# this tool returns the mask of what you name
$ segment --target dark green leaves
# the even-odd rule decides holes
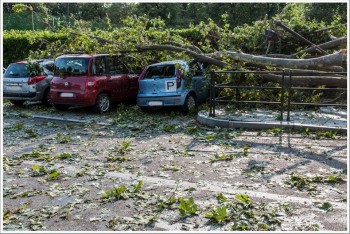
[[[333,205],[332,207],[331,203],[327,202],[322,202],[321,207],[320,205],[320,209],[324,210],[324,211],[328,212],[333,210]]]

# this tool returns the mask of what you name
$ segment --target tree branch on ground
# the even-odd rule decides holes
[[[290,68],[309,69],[316,69],[324,67],[337,66],[345,66],[347,57],[346,54],[338,53],[310,59],[294,59],[276,58],[272,58],[266,57],[247,54],[240,52],[223,51],[219,51],[206,55],[211,57],[218,58],[227,57],[234,61],[241,62],[246,62],[254,64],[269,66],[278,67]]]
[[[342,48],[346,47],[347,43],[347,37],[342,37],[340,38],[326,42],[322,44],[316,45],[319,47],[323,49]],[[301,55],[306,53],[309,54],[316,52],[316,47],[310,47],[306,49],[297,53],[291,54],[292,55],[278,54],[268,54],[267,57],[287,58],[296,58]]]
[[[346,88],[347,86],[347,80],[346,78],[330,76],[297,76],[293,75],[291,80],[291,84],[294,86],[311,86],[326,85],[327,87],[331,87]],[[264,74],[260,76],[263,77],[264,81],[269,82],[280,82],[282,77],[281,75],[268,74]],[[288,76],[285,76],[286,83],[288,79]]]

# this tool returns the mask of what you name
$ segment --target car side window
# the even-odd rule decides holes
[[[54,63],[47,63],[49,64],[45,64],[43,67],[47,69],[48,71],[53,72],[54,70]]]
[[[94,63],[93,70],[93,74],[98,75],[105,75],[106,73],[106,64],[105,57],[101,56],[102,57],[96,57]]]
[[[117,57],[115,56],[108,56],[106,57],[107,71],[109,75],[114,75],[118,74],[118,64]]]
[[[142,71],[144,67],[140,64],[143,64],[139,60],[132,56],[128,55],[126,56],[121,56],[120,58],[120,62],[124,64],[128,70],[128,73],[131,74],[140,74]]]
[[[125,64],[119,59],[118,60],[118,71],[119,73],[117,74],[128,74],[129,72],[129,70]]]
[[[118,56],[107,56],[106,58],[107,70],[108,74],[113,75],[126,74],[128,73],[128,69],[127,68],[117,57]]]

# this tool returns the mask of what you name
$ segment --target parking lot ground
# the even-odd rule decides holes
[[[155,111],[143,114],[136,106],[118,106],[106,115],[95,115],[88,109],[77,109],[59,112],[54,109],[31,105],[20,108],[5,102],[3,108],[3,226],[4,231],[177,231],[181,230],[198,231],[263,230],[296,231],[348,231],[348,187],[347,175],[348,171],[347,144],[347,135],[331,132],[293,131],[276,128],[263,130],[212,128],[201,125],[196,121],[196,114],[185,116],[177,112],[165,111]]]

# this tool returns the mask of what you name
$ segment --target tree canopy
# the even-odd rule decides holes
[[[36,19],[37,29],[45,29],[46,26],[40,22],[40,17],[49,16],[49,21],[53,27],[57,27],[61,25],[69,26],[72,19],[88,21],[92,27],[101,29],[107,26],[106,22],[109,20],[112,25],[118,27],[123,25],[123,20],[131,16],[145,16],[149,18],[161,18],[169,27],[176,28],[180,28],[187,27],[191,24],[197,24],[210,18],[221,27],[226,23],[230,24],[231,29],[237,26],[248,24],[252,24],[254,21],[262,19],[267,14],[272,17],[282,12],[287,15],[291,15],[296,12],[303,11],[304,15],[307,20],[314,20],[328,24],[332,22],[335,17],[339,17],[345,23],[347,18],[346,3],[252,3],[25,3],[21,5],[27,6],[37,13]],[[26,14],[17,12],[13,7],[16,3],[3,3],[4,23],[4,30],[14,29],[23,30],[29,30],[33,28],[28,24],[18,23],[20,17],[26,17]],[[225,14],[229,15],[226,22],[222,21],[221,16]]]

